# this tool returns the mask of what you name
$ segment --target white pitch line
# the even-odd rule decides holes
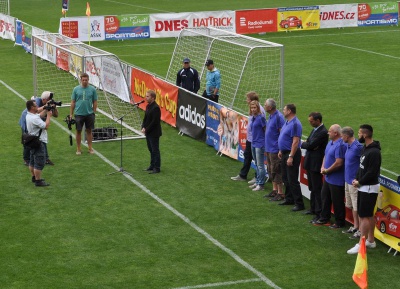
[[[131,176],[123,173],[124,176],[143,191],[178,217],[215,245],[225,252],[240,264],[247,269],[257,276],[258,276],[260,280],[275,289],[282,289],[274,283],[268,278],[263,274],[248,263],[242,259],[235,253],[231,250],[225,246],[196,224],[169,204],[152,192],[142,184]],[[94,150],[96,155],[100,157],[103,161],[107,163],[116,170],[119,170],[119,167],[112,162],[99,152]],[[24,97],[7,84],[0,80],[3,85],[22,99],[26,101],[26,98]],[[52,119],[54,123],[69,134],[70,134],[69,130],[63,126],[56,120]]]
[[[342,45],[334,43],[327,43],[327,44],[340,47],[349,49],[363,52],[367,53],[374,54],[381,56],[387,57],[389,58],[400,59],[400,57],[398,57],[386,54],[376,52],[368,50],[361,49],[353,47]]]
[[[172,13],[174,12],[163,10],[158,9],[142,6],[136,5],[122,2],[109,0],[104,0],[105,2],[109,2],[125,5],[135,7],[142,8],[146,9],[151,10],[162,12]]]
[[[223,286],[241,284],[246,283],[257,282],[261,282],[261,279],[255,278],[257,279],[252,279],[233,281],[221,282],[217,283],[213,283],[198,285],[175,288],[171,288],[174,289],[189,289],[206,288]]]

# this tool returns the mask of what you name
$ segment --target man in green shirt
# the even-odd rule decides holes
[[[89,75],[85,73],[80,75],[81,84],[75,87],[73,90],[71,98],[70,117],[71,119],[73,115],[75,115],[76,125],[76,137],[77,149],[76,154],[81,156],[81,135],[84,124],[85,126],[88,146],[90,155],[94,153],[92,146],[92,131],[94,128],[95,119],[95,115],[97,108],[97,100],[98,98],[96,90],[93,86],[89,85]]]

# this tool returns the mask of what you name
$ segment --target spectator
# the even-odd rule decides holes
[[[371,249],[376,247],[376,243],[374,239],[375,221],[373,216],[379,190],[380,187],[379,180],[381,161],[381,149],[379,141],[373,141],[373,129],[371,125],[365,124],[360,126],[358,133],[359,141],[361,143],[365,143],[365,146],[361,154],[360,163],[356,178],[352,183],[354,187],[358,188],[358,194],[357,209],[360,220],[360,225],[361,237],[365,235],[366,241],[366,247]],[[348,254],[357,254],[361,243],[357,243],[354,247],[347,251]]]
[[[272,182],[273,189],[270,193],[265,195],[266,198],[271,198],[270,201],[280,201],[284,200],[283,188],[282,175],[281,165],[281,161],[278,157],[279,148],[278,145],[278,139],[283,125],[285,121],[283,116],[281,112],[277,109],[275,100],[270,98],[266,100],[265,105],[265,109],[269,116],[266,126],[265,137],[265,150],[267,159],[267,163],[268,175]]]
[[[190,66],[190,59],[188,58],[184,58],[183,61],[183,68],[178,71],[176,79],[176,85],[185,89],[189,91],[197,94],[198,91],[200,87],[200,79],[199,81],[198,71]]]
[[[206,62],[205,66],[207,67],[206,82],[206,88],[202,96],[217,103],[218,103],[219,97],[219,93],[221,82],[221,78],[220,71],[216,68],[215,68],[213,60],[209,59]]]
[[[321,211],[322,202],[321,197],[321,193],[323,182],[323,177],[321,173],[321,167],[324,156],[325,150],[328,140],[328,132],[323,123],[322,122],[322,115],[318,112],[311,112],[308,117],[308,121],[313,128],[308,138],[301,144],[301,148],[306,150],[303,166],[307,173],[308,187],[310,191],[310,209],[305,213],[315,215],[316,213]],[[318,220],[318,215],[311,220],[311,223]]]
[[[345,223],[344,186],[345,181],[344,176],[344,161],[346,148],[341,137],[341,128],[338,124],[334,124],[329,128],[328,133],[330,141],[329,141],[325,150],[325,154],[321,168],[321,172],[325,177],[325,181],[323,185],[321,194],[322,200],[322,208],[321,212],[316,212],[319,219],[313,225],[328,225],[332,229],[336,229],[344,227]],[[330,225],[331,211],[331,203],[333,205],[335,220],[335,224]]]
[[[350,127],[344,127],[342,130],[342,139],[345,144],[347,144],[347,147],[345,155],[345,206],[352,210],[352,214],[354,223],[354,226],[352,226],[347,230],[341,232],[346,233],[353,234],[349,237],[352,239],[358,239],[361,235],[359,228],[359,219],[357,211],[357,200],[358,192],[357,188],[353,187],[352,182],[356,177],[357,172],[359,167],[361,152],[363,148],[362,144],[360,144],[358,140],[355,139],[353,129]]]
[[[296,115],[296,106],[293,104],[287,104],[283,109],[283,115],[285,116],[286,120],[281,130],[278,140],[278,145],[279,149],[278,156],[281,160],[282,172],[282,176],[285,187],[285,200],[278,205],[295,205],[292,209],[293,212],[305,210],[300,184],[298,179],[299,175],[299,168],[301,160],[300,140],[302,135],[302,126]]]

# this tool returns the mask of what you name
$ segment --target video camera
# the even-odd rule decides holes
[[[76,124],[76,123],[75,119],[74,119],[68,115],[64,120],[65,123],[66,121],[69,130],[72,130],[72,125]]]
[[[56,101],[53,99],[54,93],[51,92],[49,98],[50,98],[47,102],[45,107],[44,105],[44,109],[48,110],[46,111],[50,111],[50,110],[54,112],[54,111],[57,105],[58,106],[62,106],[62,102],[60,101]]]

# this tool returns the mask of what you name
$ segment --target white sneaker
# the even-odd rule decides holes
[[[358,253],[360,246],[358,242],[355,246],[347,251],[347,254],[358,254]]]
[[[372,243],[367,240],[366,241],[366,247],[371,249],[376,248],[376,242],[372,242]]]
[[[234,177],[231,177],[231,180],[238,181],[245,181],[247,180],[243,178],[239,175],[238,175]]]
[[[260,191],[264,190],[264,187],[259,185],[256,186],[256,187],[251,190],[256,191]]]
[[[255,176],[252,180],[248,181],[248,184],[255,184],[256,183],[256,179]]]
[[[257,187],[257,184],[253,183],[255,184],[252,184],[248,187],[252,189]]]

